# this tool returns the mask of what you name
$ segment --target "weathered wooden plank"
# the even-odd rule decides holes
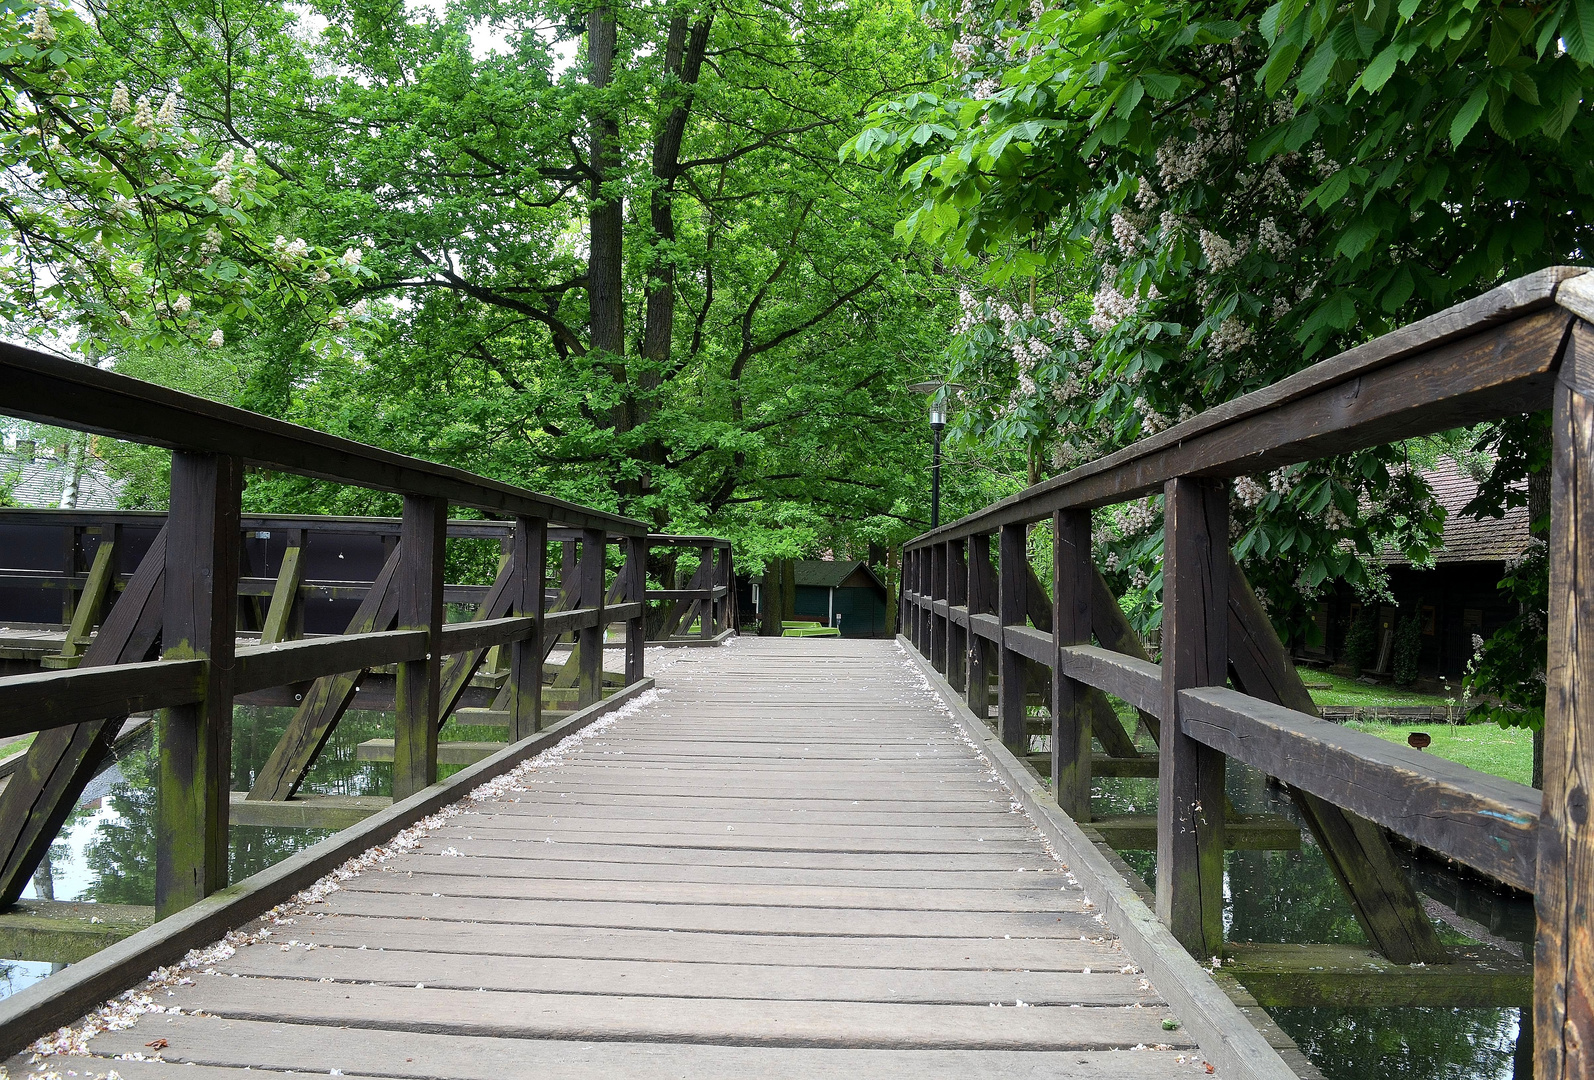
[[[430,651],[424,659],[399,664],[395,694],[395,731],[392,793],[395,801],[402,800],[436,782],[438,729],[440,720],[441,660],[439,645],[443,623],[443,567],[446,539],[447,502],[442,499],[406,495],[400,546],[403,553],[396,580],[398,595],[397,628],[424,630],[428,635]]]
[[[1051,779],[1054,796],[1060,808],[1078,822],[1091,819],[1092,714],[1088,701],[1088,687],[1066,674],[1062,650],[1065,646],[1090,643],[1093,566],[1090,511],[1063,511],[1053,515],[1053,602],[1051,617],[1054,652],[1047,662],[1052,671]],[[1122,733],[1115,717],[1106,726]]]
[[[310,638],[277,644],[239,647],[236,651],[237,668],[234,678],[234,693],[242,694],[280,686],[414,660],[425,655],[427,649],[426,632],[415,630],[396,630],[344,636]]]
[[[489,757],[508,744],[500,742],[463,741],[438,741],[434,752],[436,764],[445,765],[471,764]],[[356,759],[360,761],[394,762],[396,757],[395,740],[382,738],[361,741],[356,748]]]
[[[98,621],[114,577],[114,557],[117,545],[114,525],[108,535],[102,536],[82,592],[79,596],[59,653],[55,657],[45,656],[41,661],[44,667],[71,667],[79,661],[82,647],[88,644],[90,632]]]
[[[352,702],[361,673],[351,671],[318,679],[304,696],[278,743],[261,768],[248,794],[252,800],[286,800],[296,792],[339,720]],[[394,582],[402,552],[402,543],[392,551],[351,620],[347,633],[353,635],[387,631],[393,624],[398,608],[398,591]]]
[[[448,1080],[499,1080],[512,1076],[557,1075],[563,1080],[681,1080],[771,1080],[794,1077],[816,1080],[921,1080],[925,1077],[958,1077],[967,1080],[1161,1080],[1187,1072],[1194,1077],[1204,1076],[1200,1062],[1176,1063],[1187,1051],[902,1050],[741,1046],[677,1043],[664,1048],[657,1043],[503,1038],[410,1032],[399,1038],[384,1030],[183,1017],[161,1027],[171,1044],[162,1053],[168,1062],[182,1062],[181,1075],[246,1080],[259,1074],[225,1067],[233,1063],[260,1062],[263,1068],[307,1072],[336,1067],[348,1075],[437,1077]],[[116,1068],[132,1080],[170,1075],[170,1063],[140,1073],[141,1062],[102,1060],[81,1060],[82,1067]],[[133,1031],[103,1035],[92,1044],[108,1053],[149,1053]]]
[[[1219,687],[1181,691],[1182,724],[1189,737],[1516,887],[1532,892],[1540,797],[1534,789],[1472,770],[1455,763]]]
[[[1594,448],[1594,329],[1584,316],[1573,325],[1556,382],[1552,425],[1550,567],[1544,739],[1544,789],[1534,877],[1539,930],[1535,950],[1535,1074],[1538,1080],[1569,1080],[1594,1073],[1594,943],[1589,932],[1588,909],[1594,890],[1594,828],[1589,821],[1590,790],[1594,790],[1594,564]]]
[[[297,636],[293,631],[296,610],[301,610],[299,592],[304,576],[303,552],[305,529],[294,530],[284,553],[266,617],[263,622],[260,643],[264,645],[273,645]]]
[[[1532,1000],[1533,964],[1485,945],[1470,949],[1447,964],[1398,964],[1363,946],[1232,942],[1227,945],[1224,969],[1240,981],[1264,1007],[1329,1007],[1352,1008],[1383,1007],[1472,1008],[1527,1007]]]
[[[561,1038],[712,1042],[721,1045],[818,1046],[853,1048],[1125,1049],[1154,1041],[1169,1046],[1193,1046],[1182,1030],[1162,1030],[1166,1009],[1002,1009],[862,1002],[788,1001],[773,1010],[768,1002],[613,995],[515,993],[369,985],[352,995],[342,985],[227,978],[205,980],[202,997],[198,988],[180,987],[168,1003],[191,1009],[200,1000],[207,1015],[401,1030],[423,1018],[427,1030],[528,1039]]]
[[[1144,711],[1160,712],[1162,708],[1161,666],[1129,655],[1090,645],[1068,645],[1059,650],[1063,671],[1069,677],[1113,695]]]
[[[620,576],[624,584],[624,598],[627,607],[635,603],[636,613],[627,617],[624,671],[626,684],[636,681],[645,675],[645,621],[648,542],[645,538],[627,538],[625,552],[625,559]],[[725,554],[726,563],[725,574],[729,581],[729,550]]]
[[[382,796],[321,795],[297,795],[286,801],[249,800],[245,792],[233,791],[231,795],[231,826],[236,827],[280,827],[325,829],[335,831],[350,827],[391,806],[392,799]]]
[[[206,666],[202,660],[161,660],[102,667],[87,667],[0,677],[0,738],[93,722],[112,717],[195,702],[203,695]]]
[[[517,587],[513,608],[517,614],[534,620],[530,636],[515,643],[511,656],[510,674],[505,690],[509,715],[509,735],[512,742],[527,737],[542,727],[542,701],[543,663],[547,653],[546,644],[558,638],[549,634],[546,623],[547,522],[539,518],[519,517],[516,523],[511,564],[517,570]]]
[[[1221,686],[1227,679],[1228,571],[1228,489],[1225,483],[1179,477],[1168,481],[1165,489],[1162,699],[1160,714],[1167,719],[1181,717],[1181,691],[1189,687]],[[1177,722],[1164,725],[1159,746],[1159,765],[1156,910],[1158,916],[1187,950],[1200,957],[1216,954],[1223,944],[1224,808],[1224,757],[1186,734]]]
[[[161,918],[195,903],[228,885],[229,868],[227,834],[231,772],[233,683],[240,540],[239,519],[243,481],[241,462],[236,457],[182,452],[173,453],[162,630],[164,659],[205,662],[199,701],[167,709],[157,727],[159,759],[155,833],[155,907]]]

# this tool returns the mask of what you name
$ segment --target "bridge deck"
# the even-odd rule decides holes
[[[153,1014],[87,1044],[95,1055],[159,1054],[195,1080],[244,1068],[405,1077],[840,1077],[1163,1077],[1207,1072],[1183,1029],[1164,1030],[1168,1009],[1087,905],[1087,893],[1058,862],[893,643],[752,639],[714,650],[658,654],[660,700],[622,717],[521,782],[428,833],[418,847],[346,881],[328,897],[160,999],[184,1015]],[[129,1079],[160,1074],[162,1065],[101,1061]]]

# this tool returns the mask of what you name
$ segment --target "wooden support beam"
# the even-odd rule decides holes
[[[82,592],[78,598],[59,655],[44,657],[41,662],[44,667],[74,667],[80,662],[83,648],[88,644],[91,631],[98,620],[110,590],[115,571],[116,535],[120,528],[112,526],[109,536],[102,536]]]
[[[586,530],[582,536],[578,572],[584,606],[596,606],[601,614],[596,625],[579,630],[577,646],[581,654],[579,673],[579,707],[584,708],[600,700],[603,647],[605,628],[601,613],[604,601],[605,580],[605,534],[600,530]],[[712,567],[699,566],[700,573]]]
[[[505,688],[510,719],[509,742],[517,742],[540,730],[542,666],[546,653],[545,642],[548,638],[544,630],[546,594],[547,524],[544,519],[522,517],[517,519],[511,565],[517,568],[517,589],[514,606],[516,613],[535,620],[533,635],[512,645],[510,676]]]
[[[927,657],[934,668],[945,675],[947,663],[946,659],[948,619],[932,607],[930,613],[930,639]],[[930,598],[933,604],[947,601],[947,552],[945,544],[935,544],[928,548],[931,568]]]
[[[398,571],[398,628],[426,630],[430,640],[428,657],[398,666],[395,694],[395,742],[392,791],[396,803],[436,782],[438,725],[440,698],[440,638],[443,621],[443,566],[446,537],[447,502],[442,498],[406,495],[400,545],[403,552]]]
[[[176,912],[227,886],[228,878],[227,830],[231,779],[232,680],[236,639],[236,581],[239,574],[242,464],[236,457],[180,452],[173,453],[162,637],[164,659],[207,660],[201,701],[168,709],[158,725],[159,761],[156,819],[156,909],[160,918]]]
[[[1566,345],[1554,391],[1551,509],[1548,653],[1544,737],[1544,783],[1537,863],[1536,908],[1539,926],[1535,955],[1535,1042],[1537,1080],[1569,1080],[1594,1074],[1594,937],[1587,922],[1594,889],[1594,822],[1590,822],[1590,793],[1594,791],[1594,325],[1578,318]]]
[[[1004,627],[1022,627],[1026,619],[1027,597],[1027,525],[1005,525],[1000,533],[998,615]],[[998,643],[998,732],[1003,742],[1016,754],[1026,754],[1028,738],[1025,723],[1025,685],[1024,654],[1007,646],[1005,640]]]
[[[1051,617],[1054,652],[1052,660],[1051,744],[1053,792],[1059,807],[1077,821],[1089,821],[1091,814],[1091,713],[1086,699],[1089,688],[1068,676],[1061,662],[1061,647],[1073,644],[1088,644],[1091,635],[1092,561],[1091,515],[1088,510],[1060,511],[1053,515],[1053,603]]]
[[[198,700],[205,691],[206,665],[200,660],[180,661],[163,660],[110,666],[29,673],[0,679],[0,739],[36,731],[96,722],[104,717],[190,704]]]
[[[1452,962],[1438,965],[1398,964],[1363,946],[1323,944],[1286,944],[1231,942],[1225,948],[1224,970],[1236,977],[1263,1007],[1316,1007],[1359,1008],[1382,1007],[1471,1008],[1527,1007],[1532,1000],[1533,964],[1491,946],[1470,947]]]
[[[339,831],[357,824],[365,818],[389,808],[393,800],[382,796],[320,795],[298,795],[287,801],[248,800],[246,792],[232,791],[231,796],[231,827],[313,828]]]
[[[1276,815],[1260,814],[1256,815],[1239,815],[1225,821],[1224,850],[1300,850],[1301,828],[1289,819]],[[1091,821],[1083,826],[1098,832],[1104,841],[1117,850],[1155,850],[1158,830],[1157,816],[1152,814],[1117,814]]]
[[[296,793],[335,727],[352,702],[363,671],[351,671],[317,679],[307,691],[279,741],[257,775],[248,797],[255,800],[286,800]],[[398,611],[397,575],[402,548],[395,546],[352,618],[346,633],[353,636],[391,629]]]
[[[1090,645],[1073,645],[1061,647],[1059,658],[1063,671],[1072,678],[1117,697],[1142,710],[1162,709],[1162,669],[1159,665],[1121,653]]]
[[[1394,964],[1446,964],[1451,958],[1438,938],[1416,892],[1381,827],[1297,787],[1287,786],[1355,913],[1370,943]],[[1245,694],[1317,716],[1317,708],[1241,569],[1231,559],[1229,589],[1229,657],[1235,683]]]
[[[101,950],[144,929],[155,921],[154,907],[112,904],[42,900],[21,900],[0,913],[0,953],[10,959],[37,963],[70,964],[81,962]]]
[[[1149,657],[1139,636],[1127,619],[1103,576],[1098,570],[1094,572],[1092,616],[1094,633],[1101,646],[1111,651],[1149,662]],[[1139,708],[1140,720],[1155,741],[1159,739],[1160,721],[1155,708]]]
[[[109,752],[125,716],[115,715],[77,725],[40,731],[0,795],[0,906],[16,902],[94,773]],[[143,661],[150,655],[160,632],[163,612],[167,529],[164,525],[87,651],[78,670]]]
[[[966,693],[969,637],[967,626],[968,572],[965,539],[961,539],[947,543],[947,569],[946,578],[948,603],[954,610],[962,608],[961,622],[955,615],[948,620],[945,665],[944,669],[948,684],[961,693]]]
[[[435,764],[468,765],[484,759],[501,750],[508,744],[503,742],[462,741],[453,740],[438,743],[435,752]],[[356,748],[356,759],[360,761],[393,762],[398,767],[396,740],[379,738],[362,741]]]
[[[1181,690],[1222,685],[1227,677],[1228,486],[1209,480],[1179,477],[1168,481],[1165,493],[1163,657],[1161,715],[1173,721],[1163,727],[1160,749],[1156,899],[1157,916],[1195,957],[1217,955],[1223,943],[1224,761],[1222,754],[1188,737],[1180,727]]]
[[[994,612],[996,596],[994,576],[990,558],[990,536],[976,533],[968,538],[968,584],[967,605],[970,613],[969,634],[969,654],[966,699],[970,710],[984,722],[989,718],[989,687],[991,646],[979,633],[974,621],[976,617]]]
[[[625,639],[626,643],[624,671],[627,684],[641,680],[645,673],[645,630],[644,626],[648,543],[646,538],[627,538],[626,553],[621,575],[624,580],[624,601],[640,603],[638,614],[626,622]],[[717,574],[728,580],[730,572],[729,549],[724,550],[724,567],[717,570]]]
[[[298,593],[304,577],[303,558],[305,529],[298,529],[291,532],[279,571],[266,617],[263,622],[260,642],[264,645],[275,644],[296,636],[295,614],[303,610]]]

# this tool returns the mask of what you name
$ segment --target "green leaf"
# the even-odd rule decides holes
[[[1348,169],[1341,169],[1308,195],[1303,202],[1303,206],[1316,202],[1323,209],[1328,209],[1348,194],[1352,176]]]
[[[1568,54],[1584,64],[1594,64],[1594,0],[1571,0],[1570,9],[1561,24],[1561,36],[1566,46]]]
[[[1380,302],[1383,310],[1392,314],[1398,311],[1406,304],[1414,290],[1415,280],[1409,265],[1402,265],[1396,272],[1393,279],[1384,292]]]
[[[1375,92],[1382,88],[1396,70],[1398,59],[1398,48],[1391,44],[1381,51],[1358,79],[1357,85],[1370,92]]]
[[[1161,100],[1168,100],[1173,98],[1178,92],[1182,84],[1180,79],[1176,76],[1168,74],[1151,72],[1142,74],[1138,77],[1144,85],[1146,92],[1156,99]]]
[[[1269,96],[1277,94],[1287,82],[1301,51],[1301,47],[1293,43],[1285,43],[1275,47],[1271,53],[1267,63],[1258,76],[1258,81],[1263,85],[1265,93]]]
[[[1479,119],[1488,103],[1488,86],[1478,86],[1463,105],[1452,122],[1449,133],[1452,146],[1459,147]]]

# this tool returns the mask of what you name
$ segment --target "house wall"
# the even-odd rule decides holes
[[[873,638],[885,635],[885,600],[872,585],[866,588],[841,586],[835,589],[835,614],[840,617],[840,625],[843,637]],[[797,589],[795,611],[798,618],[817,618],[829,624],[831,590],[824,587],[799,585]]]

